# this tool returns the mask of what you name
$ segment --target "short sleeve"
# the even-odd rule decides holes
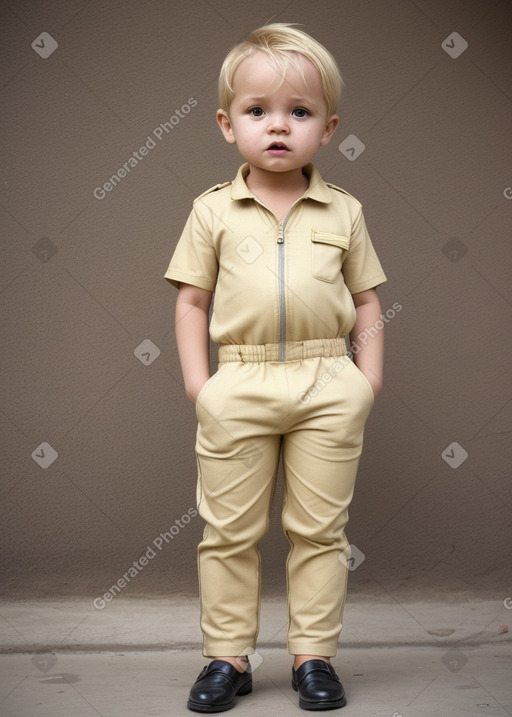
[[[202,202],[196,201],[190,214],[174,252],[167,270],[164,276],[177,289],[182,282],[213,292],[216,284],[218,272],[218,258],[212,238],[212,233],[208,216],[211,212]]]
[[[362,210],[360,210],[353,224],[349,250],[343,264],[342,271],[345,283],[351,294],[358,293],[375,287],[383,283],[387,280],[368,233]]]

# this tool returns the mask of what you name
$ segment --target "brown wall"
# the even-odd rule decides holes
[[[8,0],[0,5],[2,36],[1,196],[2,404],[2,538],[6,595],[101,595],[173,525],[170,536],[124,588],[125,595],[196,593],[195,548],[202,532],[200,517],[186,515],[195,506],[194,412],[183,391],[173,331],[174,291],[162,278],[194,197],[213,184],[233,178],[242,159],[222,138],[215,123],[217,73],[224,53],[250,30],[271,20],[301,23],[338,57],[346,82],[337,137],[316,161],[325,178],[344,187],[362,201],[370,231],[390,281],[379,290],[384,312],[397,303],[402,308],[388,321],[386,387],[370,417],[348,537],[367,558],[351,575],[353,589],[393,594],[412,587],[424,596],[430,590],[469,588],[506,597],[509,584],[512,505],[510,474],[511,320],[511,4],[486,0],[333,0],[277,2],[195,1],[182,4],[162,0],[110,2]],[[281,491],[278,487],[270,532],[263,544],[265,591],[282,590],[286,544],[279,525]],[[150,138],[148,154],[101,200],[93,195]],[[365,143],[365,151],[351,162],[337,147],[351,133]],[[171,130],[156,138],[154,131],[172,118]]]

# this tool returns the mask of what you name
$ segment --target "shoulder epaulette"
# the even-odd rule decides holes
[[[202,198],[206,195],[208,194],[216,191],[232,184],[232,183],[233,182],[230,181],[219,184],[218,184],[208,189],[197,197],[194,201],[196,201]]]
[[[347,191],[344,189],[340,187],[329,182],[326,182],[327,186],[348,196],[354,199],[357,199]]]

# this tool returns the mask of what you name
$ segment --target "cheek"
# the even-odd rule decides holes
[[[242,139],[246,141],[253,141],[253,139],[258,133],[257,125],[250,123],[243,127],[241,134]]]

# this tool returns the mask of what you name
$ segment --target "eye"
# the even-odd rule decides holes
[[[263,116],[264,112],[262,108],[260,107],[254,107],[249,110],[249,114],[254,117],[259,117]]]
[[[298,118],[303,118],[309,115],[309,113],[306,109],[299,107],[295,108],[292,112],[292,116],[294,116]]]

